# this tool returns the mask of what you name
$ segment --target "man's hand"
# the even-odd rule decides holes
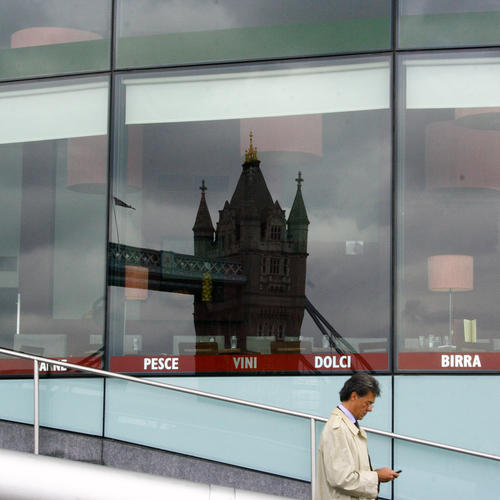
[[[397,473],[393,470],[387,467],[382,467],[384,468],[377,469],[374,471],[378,473],[378,478],[380,482],[388,482],[398,477],[399,474]]]

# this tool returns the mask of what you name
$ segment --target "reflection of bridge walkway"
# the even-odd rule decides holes
[[[215,259],[203,258],[166,251],[161,251],[163,276],[168,279],[193,279],[200,280],[206,272],[210,273],[211,279],[215,281],[237,283],[245,283],[247,278],[243,273],[242,263],[227,261],[220,259]]]
[[[243,285],[247,280],[241,263],[217,258],[203,258],[185,254],[135,247],[110,242],[108,249],[109,275],[109,285],[124,286],[125,282],[125,266],[139,266],[148,268],[149,286],[154,289],[158,289],[163,291],[196,293],[201,287],[201,281],[208,272],[212,281],[217,284]]]
[[[145,266],[148,270],[148,288],[170,292],[195,294],[201,292],[201,285],[205,274],[209,273],[214,286],[229,285],[238,286],[246,283],[247,277],[243,272],[242,264],[234,261],[228,261],[218,258],[203,258],[185,254],[134,247],[122,244],[110,243],[108,249],[109,275],[109,284],[113,286],[125,286],[125,266]],[[306,297],[305,302],[305,308],[322,334],[327,338],[332,349],[339,354],[356,353],[356,349],[339,333],[334,328]],[[360,359],[365,368],[372,369],[362,357]]]

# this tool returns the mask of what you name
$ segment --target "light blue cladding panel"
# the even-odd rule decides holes
[[[395,432],[429,440],[493,454],[500,455],[500,428],[495,422],[500,409],[500,399],[498,395],[500,377],[492,375],[475,376],[429,375],[395,376]],[[405,500],[429,500],[498,498],[500,463],[419,445],[395,441],[395,466],[404,471],[395,483],[395,498]]]
[[[29,423],[33,424],[33,380],[14,380],[0,380],[0,419],[9,420],[24,423]]]
[[[107,384],[105,433],[106,437],[132,442],[221,462],[264,471],[305,480],[309,479],[310,462],[309,455],[309,421],[295,417],[282,415],[205,398],[117,380],[109,380]]]
[[[178,393],[109,379],[107,383],[105,437],[128,441],[305,480],[310,480],[309,437],[309,421],[301,419]],[[237,398],[327,417],[338,402],[338,393],[347,376],[332,377],[249,377],[159,378],[153,379],[168,383]],[[382,397],[377,400],[374,411],[365,418],[363,425],[390,431],[391,413],[391,380],[389,376],[377,377],[382,387]],[[370,435],[370,448],[373,461],[377,466],[390,465],[390,440]],[[321,428],[318,424],[318,437]]]
[[[394,483],[394,498],[398,500],[454,500],[495,499],[499,498],[499,478],[500,466],[499,462],[446,451],[415,444],[400,441],[395,443],[395,465],[403,470],[400,476]],[[470,428],[469,434],[473,435],[474,431]]]
[[[498,455],[500,455],[500,426],[492,424],[500,412],[500,399],[499,395],[500,379],[498,375],[467,376],[437,375],[418,375],[414,376],[395,376],[394,398],[395,432],[424,439]]]
[[[326,417],[339,402],[339,391],[349,376],[306,376],[262,377],[204,377],[168,378],[158,379],[167,383],[236,398]],[[363,425],[384,430],[390,430],[391,422],[391,403],[392,393],[390,376],[377,376],[382,392],[381,397],[377,398],[373,412],[367,415],[363,421]]]
[[[62,379],[40,380],[39,393],[40,425],[65,430],[95,435],[102,435],[103,397],[103,380],[83,378]],[[0,418],[23,423],[33,424],[33,380],[1,380],[0,385]]]

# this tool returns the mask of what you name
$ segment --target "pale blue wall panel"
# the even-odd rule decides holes
[[[16,380],[0,380],[0,418],[23,423],[33,423],[33,380]]]
[[[339,402],[339,392],[345,381],[350,375],[344,376],[295,376],[273,377],[200,377],[168,378],[158,379],[170,384],[181,386],[241,399],[321,416],[328,417],[333,409]],[[390,430],[391,422],[391,404],[392,392],[390,376],[377,376],[382,392],[381,397],[377,399],[373,412],[364,419],[363,425],[384,430]]]
[[[406,442],[398,441],[395,445],[395,466],[403,470],[400,476],[394,483],[394,498],[398,500],[458,500],[495,499],[499,498],[499,477],[500,467],[499,463],[494,461],[446,451]]]
[[[103,379],[73,378],[75,379],[66,379],[40,380],[39,394],[40,400],[40,425],[65,430],[95,435],[102,435],[103,399]],[[33,424],[33,380],[1,380],[0,385],[0,419],[9,420],[24,423]]]
[[[395,376],[394,412],[395,416],[395,432],[424,439],[498,455],[500,455],[500,425],[491,425],[500,411],[500,399],[499,394],[500,376],[478,375],[459,376],[447,375],[417,375],[413,376]]]
[[[132,442],[221,462],[227,463],[305,480],[309,478],[310,463],[309,456],[309,421],[209,399],[111,379],[107,384],[105,437]]]
[[[500,409],[500,399],[498,395],[500,376],[415,375],[395,377],[395,432],[428,440],[498,455],[500,451],[500,427],[494,423]],[[423,498],[429,500],[498,498],[498,477],[500,466],[497,462],[414,444],[396,441],[395,448],[395,466],[404,470],[395,483],[395,498],[405,500],[419,500]]]
[[[309,437],[309,421],[301,419],[179,393],[113,380],[107,382],[105,436],[168,450],[305,480],[310,480]],[[338,393],[347,377],[243,377],[159,378],[155,380],[199,390],[327,417],[338,402]],[[378,377],[382,388],[382,397],[376,401],[375,410],[362,421],[365,426],[390,430],[391,414],[391,380],[389,376]],[[390,440],[371,435],[370,447],[374,463],[378,466],[390,465]]]

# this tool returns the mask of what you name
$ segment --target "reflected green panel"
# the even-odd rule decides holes
[[[381,50],[390,48],[390,18],[384,17],[369,19],[350,19],[339,21],[265,27],[256,27],[181,33],[173,33],[157,35],[120,38],[117,43],[117,68],[214,61],[238,60],[320,54],[354,52],[366,50]]]
[[[454,46],[460,47],[482,45],[492,45],[500,43],[500,32],[498,28],[500,24],[500,12],[496,11],[476,12],[421,15],[409,15],[400,17],[399,48],[441,47]]]
[[[110,69],[111,39],[111,0],[17,0],[0,2],[0,80],[16,79],[30,77],[71,74]]]
[[[110,40],[94,40],[89,41],[9,49],[0,50],[0,79],[6,79],[48,75],[64,73],[75,73],[106,70],[109,66]]]

